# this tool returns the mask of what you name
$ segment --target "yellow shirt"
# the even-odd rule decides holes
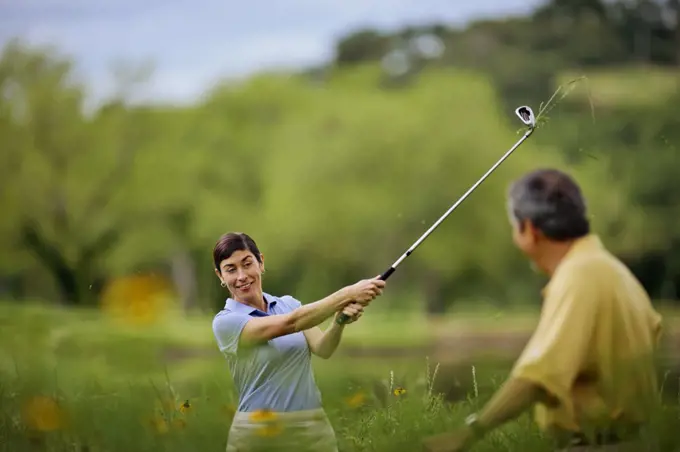
[[[543,387],[558,403],[538,403],[535,409],[536,423],[544,430],[589,431],[594,428],[616,425],[620,421],[637,423],[648,419],[649,412],[658,401],[658,386],[654,356],[661,332],[661,317],[653,308],[646,292],[631,272],[614,256],[605,249],[597,235],[590,235],[577,241],[560,263],[543,292],[544,300],[538,327],[512,370],[512,376],[528,380]]]

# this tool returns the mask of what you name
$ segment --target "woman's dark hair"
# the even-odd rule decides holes
[[[251,237],[244,233],[229,232],[220,237],[215,246],[213,252],[213,258],[215,267],[219,272],[220,268],[220,263],[224,260],[229,258],[234,252],[243,250],[251,252],[255,257],[257,261],[261,263],[261,254],[255,242]]]
[[[576,239],[586,235],[590,232],[590,225],[586,213],[586,204],[580,188],[576,182],[567,174],[555,169],[539,169],[528,174],[511,185],[509,192],[509,204],[510,212],[520,224],[527,219],[548,238],[557,241],[562,241]]]

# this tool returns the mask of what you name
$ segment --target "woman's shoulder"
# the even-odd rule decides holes
[[[291,295],[287,295],[275,296],[268,294],[264,294],[267,296],[272,298],[287,308],[291,310],[297,309],[301,306],[301,302]]]

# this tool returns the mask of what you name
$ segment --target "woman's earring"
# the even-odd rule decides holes
[[[223,281],[221,281],[220,285],[222,286],[220,287],[224,287],[222,288],[226,287],[226,283]]]

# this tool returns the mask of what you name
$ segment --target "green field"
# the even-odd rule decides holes
[[[92,311],[70,311],[35,305],[0,304],[0,385],[2,450],[101,451],[224,450],[235,399],[226,365],[213,343],[209,316],[187,319],[171,316],[158,325],[141,327],[123,326]],[[510,335],[526,336],[535,320],[535,312],[459,312],[433,322],[422,315],[370,314],[346,330],[346,341],[332,360],[314,360],[317,379],[343,451],[377,451],[418,450],[421,437],[451,427],[484,402],[502,380],[521,341],[506,349],[482,340]],[[527,415],[480,442],[474,451],[552,451],[550,439],[541,436]],[[677,391],[675,404],[669,404],[655,425],[670,449],[674,434],[664,434],[678,422]],[[34,397],[46,397],[36,410],[42,413],[37,422],[27,409]],[[404,387],[407,392],[395,396],[393,388]],[[184,412],[179,408],[187,399],[191,408]],[[438,396],[439,392],[447,395],[447,401]],[[59,401],[55,407],[49,404],[52,399]]]

